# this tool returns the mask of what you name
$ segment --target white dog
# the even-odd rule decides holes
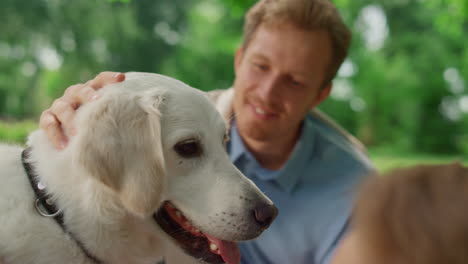
[[[100,89],[101,98],[83,106],[78,111],[75,125],[78,129],[65,150],[59,151],[51,146],[44,132],[39,130],[30,135],[27,149],[4,145],[0,147],[0,211],[0,258],[9,264],[132,263],[155,264],[162,256],[173,254],[174,247],[183,249],[186,254],[204,263],[239,263],[240,255],[235,241],[254,239],[276,218],[277,210],[269,199],[249,180],[234,167],[224,149],[226,134],[225,122],[204,93],[168,77],[145,73],[129,73],[126,81]]]

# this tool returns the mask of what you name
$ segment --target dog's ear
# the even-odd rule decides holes
[[[159,108],[163,99],[161,92],[152,92],[142,95],[132,95],[127,93],[110,95],[93,102],[94,106],[89,108],[87,113],[82,113],[82,133],[77,135],[77,146],[78,150],[77,161],[94,177],[117,193],[123,205],[130,211],[140,216],[147,216],[153,213],[160,205],[165,185],[165,172],[161,136],[160,120],[161,116]]]

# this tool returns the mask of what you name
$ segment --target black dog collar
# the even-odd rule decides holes
[[[27,161],[30,154],[31,148],[26,148],[22,153],[22,163],[27,175],[32,188],[34,190],[36,198],[34,205],[39,214],[45,217],[52,217],[62,229],[65,233],[69,235],[82,250],[85,255],[96,264],[105,264],[98,259],[87,250],[81,241],[80,241],[70,232],[66,228],[64,223],[64,219],[63,212],[56,207],[52,200],[50,195],[48,195],[46,191],[46,187],[38,180],[38,176],[34,173],[34,169],[32,164]]]

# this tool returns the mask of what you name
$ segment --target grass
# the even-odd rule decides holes
[[[372,147],[369,151],[369,155],[371,159],[374,163],[380,172],[385,172],[390,170],[394,168],[403,167],[407,167],[418,164],[437,164],[450,163],[458,161],[463,163],[464,165],[468,166],[468,159],[466,156],[458,155],[440,155],[428,153],[413,153],[397,151],[393,151],[386,149],[372,149]]]
[[[16,122],[0,121],[0,142],[23,144],[26,142],[27,136],[29,133],[37,128],[37,121],[27,120],[26,121]]]

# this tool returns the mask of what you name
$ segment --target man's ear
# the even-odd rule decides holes
[[[316,96],[311,105],[310,108],[313,108],[317,106],[329,96],[331,92],[332,86],[332,82],[330,81],[326,86],[321,88],[321,89]]]
[[[88,171],[90,175],[116,192],[125,208],[135,214],[143,217],[152,214],[160,205],[166,181],[161,136],[160,114],[159,107],[163,99],[161,94],[148,94],[139,96],[122,93],[103,97],[96,101],[94,107],[90,107],[82,118],[83,133],[77,135],[77,162]]]
[[[241,46],[236,50],[235,54],[234,63],[234,70],[237,75],[237,73],[243,58],[244,52],[243,47]]]

